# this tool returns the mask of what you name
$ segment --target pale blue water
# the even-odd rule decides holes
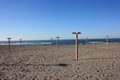
[[[55,40],[22,40],[22,45],[56,45],[57,43],[57,41]],[[75,44],[75,40],[73,39],[68,39],[64,40],[59,40],[59,44],[62,45],[70,45]],[[88,43],[91,44],[101,44],[106,42],[106,40],[104,39],[88,39]],[[120,43],[120,38],[110,38],[109,41],[111,43],[117,42]],[[20,45],[20,41],[11,41],[11,45]],[[79,44],[85,44],[86,42],[86,40],[84,39],[79,39]],[[0,45],[8,45],[8,41],[0,41]]]

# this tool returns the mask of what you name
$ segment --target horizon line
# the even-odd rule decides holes
[[[25,41],[38,40],[52,40],[50,39],[23,39],[21,40]],[[61,40],[74,40],[76,38],[67,38],[69,39],[65,38],[67,39],[63,38],[58,39]],[[106,39],[106,37],[102,38],[89,38],[88,36],[88,39]],[[11,41],[19,41],[21,39],[11,39]],[[115,37],[111,37],[108,39],[119,39],[119,37],[113,38]],[[1,41],[9,41],[7,39],[5,40],[0,40]],[[79,38],[79,40],[82,39],[87,39],[85,38]],[[56,38],[53,38],[53,40],[56,40]]]

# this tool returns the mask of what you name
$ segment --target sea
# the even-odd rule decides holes
[[[59,43],[59,45],[71,45],[75,44],[75,39],[60,39],[59,41],[55,40],[23,40],[21,41],[21,45],[55,45]],[[88,44],[102,44],[106,43],[106,39],[102,38],[100,39],[80,39],[78,40],[78,44],[83,44],[83,45],[87,43]],[[109,43],[120,43],[120,38],[109,38]],[[20,41],[19,40],[17,41],[18,40],[15,41],[11,40],[10,43],[12,45],[20,45]],[[0,41],[0,45],[9,45],[8,41]]]

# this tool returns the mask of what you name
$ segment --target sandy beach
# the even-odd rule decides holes
[[[52,45],[34,46],[11,46],[11,50],[9,52],[8,50],[8,46],[0,46],[0,80],[120,80],[120,43],[112,43],[107,46],[104,44],[95,44],[79,45],[79,58],[77,62],[75,59],[75,46],[73,45],[60,45],[59,49],[58,47],[57,49],[56,45]]]

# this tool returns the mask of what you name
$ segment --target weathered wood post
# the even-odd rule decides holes
[[[59,48],[59,38],[61,37],[56,37],[57,39],[57,48]]]
[[[10,46],[11,48],[10,43],[10,39],[13,39],[11,38],[6,38],[8,39],[9,47],[9,52],[10,50]]]
[[[77,62],[78,60],[78,34],[81,34],[81,32],[74,32],[72,33],[76,35],[76,43],[75,47],[76,57]]]
[[[20,41],[20,45],[21,47],[22,39],[19,39]]]
[[[106,36],[106,43],[108,46],[109,42],[109,36]]]

